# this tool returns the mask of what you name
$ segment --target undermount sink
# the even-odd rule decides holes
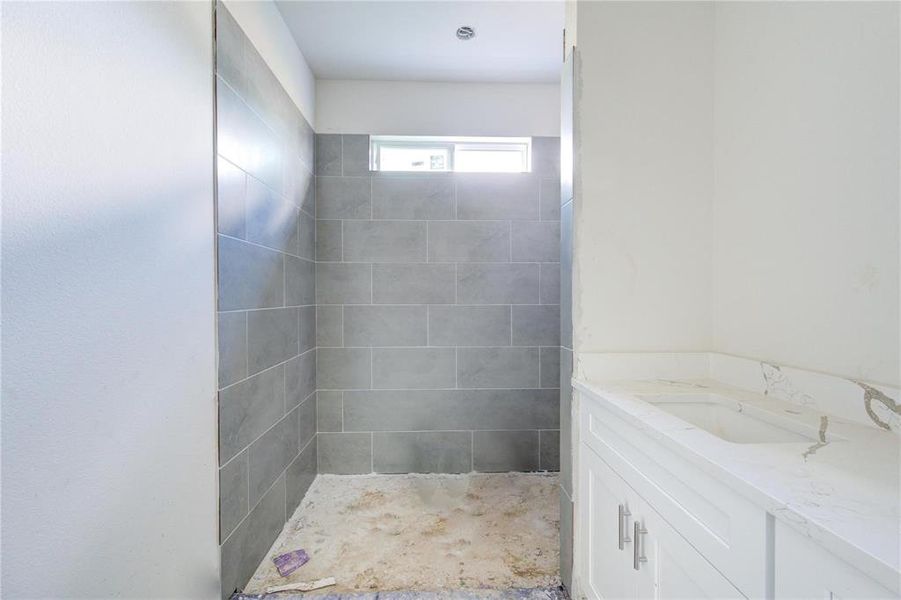
[[[800,423],[795,423],[768,412],[719,394],[709,393],[696,393],[692,394],[639,394],[639,398],[674,416],[679,418],[728,442],[743,444],[766,443],[814,443],[819,441],[817,432],[807,431],[807,427]]]

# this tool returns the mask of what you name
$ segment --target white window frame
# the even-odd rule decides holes
[[[407,136],[370,136],[370,167],[372,171],[381,171],[379,161],[381,148],[438,148],[447,150],[448,158],[446,168],[442,170],[404,171],[385,171],[392,172],[443,173],[456,171],[456,152],[462,150],[468,151],[479,150],[507,150],[520,152],[523,159],[522,170],[517,172],[530,172],[532,155],[531,137],[497,137]],[[500,171],[507,173],[513,173],[518,171]]]

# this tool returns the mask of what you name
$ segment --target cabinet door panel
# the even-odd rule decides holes
[[[625,483],[591,450],[584,447],[580,457],[581,474],[580,489],[582,496],[580,504],[581,526],[586,533],[583,544],[581,578],[585,585],[586,595],[592,600],[598,599],[613,600],[636,598],[636,582],[631,567],[631,543],[624,543],[624,550],[619,550],[619,506],[627,504]]]
[[[777,520],[775,531],[775,599],[804,600],[808,599],[825,600],[884,599],[900,597],[897,593],[883,587],[863,573],[822,548],[814,542]]]
[[[727,579],[654,510],[642,501],[637,507],[636,516],[647,533],[639,535],[640,552],[648,561],[639,564],[637,575],[640,598],[695,600],[706,598],[717,599],[745,598]]]

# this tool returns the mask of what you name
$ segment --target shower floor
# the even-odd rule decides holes
[[[508,473],[504,474],[318,476],[302,502],[247,585],[244,593],[261,594],[268,587],[335,576],[338,585],[318,591],[321,595],[367,592],[554,588],[560,584],[558,565],[559,500],[557,474]],[[306,549],[311,561],[284,579],[277,573],[271,558],[297,548]]]

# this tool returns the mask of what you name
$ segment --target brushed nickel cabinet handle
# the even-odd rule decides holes
[[[628,534],[628,518],[632,515],[627,506],[620,504],[618,507],[618,546],[619,550],[624,550],[624,544],[632,541]]]
[[[637,572],[640,568],[641,563],[646,563],[647,559],[644,553],[644,545],[641,536],[647,534],[648,532],[637,519],[634,523],[634,535],[633,558],[633,567]]]

